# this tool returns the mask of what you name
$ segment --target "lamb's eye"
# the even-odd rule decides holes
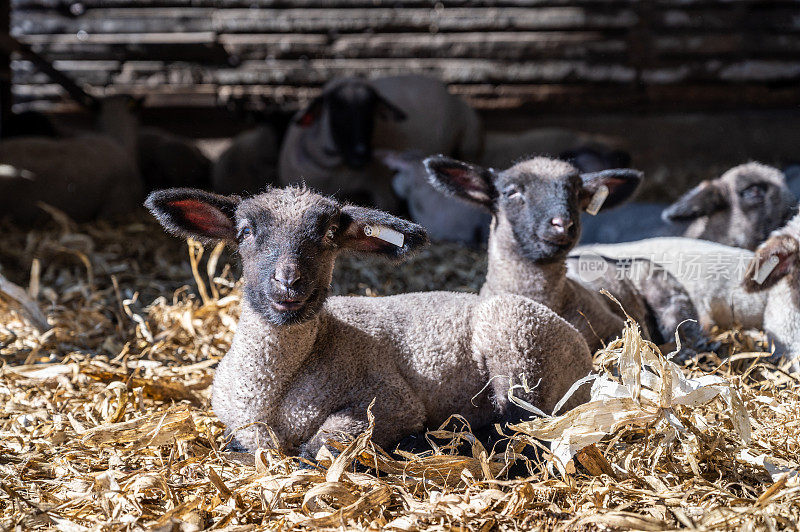
[[[244,226],[240,231],[240,238],[243,239],[252,236],[252,228],[248,226]]]
[[[746,188],[739,192],[740,197],[744,200],[750,202],[758,202],[762,200],[766,192],[764,185],[759,184],[755,184]]]
[[[338,226],[334,225],[333,225],[328,228],[328,229],[326,233],[326,238],[330,240],[334,240],[337,230],[338,232]]]
[[[517,197],[519,197],[521,194],[520,190],[514,185],[510,185],[503,190],[503,194],[508,198]]]

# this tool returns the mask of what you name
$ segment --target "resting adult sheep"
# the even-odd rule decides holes
[[[151,191],[156,188],[175,187],[197,187],[206,188],[210,185],[211,161],[193,144],[191,140],[155,127],[143,127],[139,129],[137,153],[139,170],[146,188]]]
[[[405,150],[418,149],[429,153],[444,153],[475,160],[480,156],[483,134],[479,117],[462,99],[449,93],[446,86],[436,79],[419,74],[371,79],[347,78],[335,79],[325,85],[321,94],[298,114],[288,130],[280,151],[279,176],[283,185],[304,183],[326,194],[334,194],[341,199],[369,202],[385,210],[397,209],[397,202],[391,190],[391,173],[373,158],[373,149]]]
[[[242,445],[251,451],[260,446],[276,446],[312,458],[327,439],[341,432],[353,435],[367,428],[367,407],[374,398],[375,442],[384,447],[442,422],[452,414],[461,414],[476,428],[496,420],[517,418],[519,414],[507,398],[509,379],[524,374],[532,385],[542,378],[538,388],[521,396],[549,412],[574,381],[591,371],[591,355],[580,333],[546,307],[514,294],[482,298],[476,295],[450,292],[415,293],[385,297],[327,297],[335,260],[340,251],[349,251],[400,259],[426,243],[426,234],[420,226],[372,209],[347,205],[301,188],[270,189],[246,200],[189,189],[171,189],[150,194],[145,204],[169,232],[210,241],[224,241],[237,245],[242,260],[244,284],[241,316],[230,351],[220,363],[215,376],[212,400],[214,411]],[[585,393],[572,398],[571,405],[585,399]],[[388,234],[393,244],[378,237]],[[270,428],[278,440],[271,441]],[[489,382],[488,393],[480,393]]]
[[[36,203],[43,202],[61,210],[77,222],[98,217],[111,217],[128,211],[139,205],[143,194],[143,185],[137,169],[136,152],[138,128],[136,116],[131,112],[131,99],[125,95],[102,99],[97,120],[99,133],[85,134],[71,138],[19,137],[0,141],[0,163],[32,173],[32,177],[8,178],[0,179],[0,215],[9,216],[18,222],[28,223],[45,214]]]
[[[485,297],[502,293],[514,293],[531,298],[548,306],[580,331],[591,348],[596,349],[605,341],[618,337],[623,328],[624,314],[615,303],[598,293],[596,285],[589,288],[582,285],[579,278],[568,277],[566,260],[569,250],[575,246],[580,234],[580,210],[585,209],[598,189],[605,187],[610,191],[603,207],[612,207],[632,194],[641,180],[641,173],[629,168],[582,174],[572,165],[563,161],[539,157],[519,163],[500,173],[438,155],[425,161],[434,185],[444,192],[472,202],[490,211],[493,217],[489,239],[489,256],[487,277],[480,294]],[[694,317],[694,310],[688,304],[683,316],[648,314],[648,298],[657,293],[640,292],[627,280],[605,279],[609,284],[604,286],[622,302],[627,312],[642,326],[654,320],[658,325],[648,332],[666,334],[666,342],[673,335],[679,323],[685,319]],[[680,292],[678,284],[660,275],[661,292]],[[698,339],[703,336],[693,331],[690,338]]]
[[[610,243],[632,241],[661,236],[682,236],[707,240],[752,250],[768,236],[771,231],[780,227],[791,217],[797,200],[787,185],[784,175],[777,169],[754,161],[731,168],[718,178],[705,181],[686,193],[671,205],[645,204],[628,204],[609,212],[601,213],[593,218],[585,217],[588,228],[582,239],[583,243]]]

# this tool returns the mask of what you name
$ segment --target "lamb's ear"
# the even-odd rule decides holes
[[[497,193],[494,183],[495,176],[492,170],[473,165],[441,155],[426,158],[424,164],[427,170],[429,181],[434,188],[447,195],[456,197],[479,205],[490,210],[494,210],[494,204],[497,197]]]
[[[730,206],[724,190],[718,185],[710,181],[704,181],[686,193],[662,212],[662,219],[667,222],[685,222],[694,220],[700,217],[707,216]]]
[[[324,95],[320,95],[311,100],[311,101],[300,115],[294,119],[294,122],[301,127],[309,127],[316,123],[322,111],[322,107],[324,103]]]
[[[342,208],[338,241],[339,245],[344,249],[360,252],[379,254],[392,259],[403,258],[419,249],[428,243],[428,234],[422,226],[412,223],[378,210],[348,205]]]
[[[758,247],[749,265],[742,283],[743,288],[748,292],[759,292],[770,288],[787,275],[795,272],[798,266],[798,252],[800,245],[795,237],[780,233],[772,236]]]
[[[398,122],[406,121],[408,115],[402,110],[383,96],[376,92],[377,100],[376,110],[380,118],[387,120]]]
[[[581,197],[582,209],[587,208],[598,191],[603,186],[607,187],[608,195],[602,203],[601,210],[613,207],[629,199],[637,189],[643,178],[643,173],[637,170],[626,168],[622,169],[611,169],[595,172],[581,174],[582,186]]]
[[[235,211],[241,200],[238,196],[222,196],[197,189],[183,188],[174,188],[153,192],[146,198],[145,205],[167,231],[181,237],[191,237],[206,242],[226,241],[230,243],[236,243]]]

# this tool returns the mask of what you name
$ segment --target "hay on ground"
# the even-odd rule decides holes
[[[514,453],[486,450],[458,420],[430,433],[433,452],[392,456],[372,443],[369,430],[321,460],[319,468],[303,469],[299,460],[268,449],[252,455],[226,451],[223,428],[208,406],[215,363],[225,354],[235,330],[240,294],[236,280],[237,264],[227,251],[184,247],[142,216],[117,227],[99,223],[77,227],[63,219],[57,228],[25,232],[5,226],[0,254],[4,277],[25,289],[48,316],[50,330],[36,326],[18,303],[0,300],[0,433],[0,525],[3,530],[159,530],[349,528],[408,530],[458,529],[469,530],[552,528],[661,530],[679,528],[779,530],[800,524],[800,484],[796,474],[800,449],[800,380],[763,361],[763,336],[756,331],[719,331],[720,355],[704,354],[680,369],[639,336],[631,323],[622,338],[597,354],[596,404],[547,420],[533,420],[503,431],[515,441],[509,449],[536,446],[539,458],[528,463],[529,478],[506,478]],[[334,284],[334,292],[379,295],[415,290],[449,289],[476,290],[482,282],[483,253],[437,244],[406,265],[397,266],[352,259],[341,260]],[[545,440],[557,442],[551,454]]]

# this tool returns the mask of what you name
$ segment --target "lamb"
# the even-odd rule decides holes
[[[255,128],[244,132],[236,136],[230,146],[222,153],[214,164],[212,172],[212,189],[220,194],[243,193],[255,193],[267,187],[278,184],[278,141],[274,129],[265,123]]]
[[[336,194],[340,199],[367,202],[385,210],[397,210],[398,203],[391,190],[391,173],[373,158],[373,149],[409,150],[419,149],[429,153],[444,153],[475,160],[480,157],[483,133],[479,117],[462,99],[450,93],[441,81],[425,76],[408,75],[373,79],[343,78],[328,82],[320,95],[298,114],[288,130],[280,153],[279,172],[281,184],[294,184],[303,182],[327,194]]]
[[[791,217],[797,200],[787,185],[784,175],[778,169],[755,162],[750,162],[730,169],[717,179],[705,181],[686,193],[669,207],[656,204],[629,204],[614,211],[600,214],[590,222],[590,227],[583,238],[582,243],[612,243],[661,236],[682,236],[707,240],[752,250],[769,235],[771,231],[780,227]],[[663,208],[660,221],[657,213]]]
[[[154,127],[141,127],[138,134],[137,159],[139,170],[147,190],[168,187],[208,187],[210,183],[211,161],[188,139]]]
[[[400,260],[427,243],[426,232],[417,225],[376,210],[348,205],[302,188],[273,189],[244,200],[236,196],[223,196],[192,189],[170,189],[150,194],[145,204],[169,232],[210,242],[225,241],[237,246],[243,263],[244,293],[239,324],[231,348],[217,368],[212,395],[213,410],[242,446],[252,451],[261,446],[274,446],[312,458],[327,439],[341,433],[354,435],[367,427],[366,407],[375,399],[375,442],[384,447],[442,422],[452,414],[461,414],[476,427],[498,420],[516,419],[519,414],[507,398],[509,379],[524,374],[531,385],[546,377],[537,389],[521,395],[549,412],[574,381],[591,371],[591,357],[585,342],[574,328],[543,306],[514,294],[487,298],[465,293],[433,292],[380,297],[327,297],[336,255],[343,250]],[[571,399],[573,405],[586,398],[582,395]],[[488,382],[490,394],[480,392]]]
[[[714,325],[727,329],[737,327],[763,329],[774,342],[776,349],[772,361],[789,360],[793,370],[800,369],[800,310],[798,306],[797,258],[800,247],[800,215],[796,215],[786,226],[776,231],[753,252],[739,248],[688,238],[658,238],[629,243],[582,246],[574,251],[583,254],[591,253],[620,260],[635,258],[647,258],[678,278],[697,308],[702,326],[707,329]]]
[[[605,186],[609,192],[603,207],[612,207],[631,195],[642,179],[641,173],[629,168],[582,174],[570,163],[538,156],[500,172],[483,168],[438,155],[425,161],[433,185],[444,192],[472,202],[488,210],[493,216],[489,238],[488,273],[480,294],[485,297],[503,293],[519,294],[544,304],[578,329],[593,350],[619,335],[624,324],[624,315],[617,305],[596,291],[597,286],[586,287],[573,275],[568,275],[566,260],[569,250],[575,246],[580,234],[579,210],[585,209],[600,188]],[[657,323],[645,335],[660,335],[668,342],[682,321],[696,316],[691,304],[685,304],[682,313],[649,314],[649,299],[672,294],[685,303],[689,297],[682,294],[679,285],[667,276],[657,276],[658,290],[638,291],[632,282],[607,278],[605,287],[620,300],[630,315],[640,324]],[[703,335],[692,329],[690,339],[699,340]]]
[[[488,236],[490,217],[486,212],[467,203],[444,195],[429,183],[427,171],[423,163],[424,156],[417,150],[403,152],[383,151],[379,154],[385,164],[396,172],[392,182],[393,188],[398,197],[406,200],[411,219],[425,227],[432,240],[459,242],[473,247],[485,243]]]
[[[102,100],[98,120],[98,129],[105,134],[93,133],[72,138],[20,137],[0,141],[0,163],[28,172],[16,178],[0,178],[0,212],[21,223],[30,223],[44,214],[36,203],[43,202],[61,210],[77,222],[99,217],[111,217],[125,212],[137,206],[143,195],[143,187],[136,165],[137,119],[130,111],[130,97],[112,97]]]

